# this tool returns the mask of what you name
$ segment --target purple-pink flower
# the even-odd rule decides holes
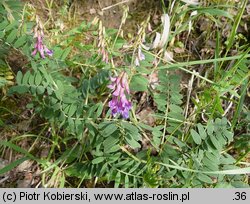
[[[35,48],[33,52],[32,53],[33,56],[35,56],[37,52],[39,52],[41,57],[44,58],[45,58],[45,54],[43,53],[45,53],[50,56],[54,55],[53,54],[53,51],[49,50],[43,43],[43,33],[41,32],[37,32],[37,41],[34,48]]]
[[[37,52],[39,52],[41,57],[44,58],[45,58],[45,52],[48,56],[52,56],[53,55],[53,51],[48,49],[43,43],[44,34],[43,32],[42,25],[38,18],[37,19],[37,24],[35,28],[35,33],[34,38],[38,39],[37,40],[34,47],[34,51],[32,52],[32,56],[35,56]]]
[[[109,103],[109,108],[110,106],[112,116],[114,116],[114,117],[119,114],[121,114],[123,118],[127,119],[129,116],[129,112],[132,107],[132,103],[126,98],[129,96],[130,92],[128,83],[127,78],[127,74],[124,72],[122,72],[119,76],[115,77],[111,77],[111,84],[107,86],[113,91],[112,94],[112,99]]]

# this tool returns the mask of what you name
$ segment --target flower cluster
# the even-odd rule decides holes
[[[109,88],[113,91],[112,94],[112,99],[109,103],[109,108],[110,106],[112,116],[114,116],[114,118],[117,114],[121,114],[123,118],[127,119],[129,116],[129,111],[132,107],[132,103],[127,99],[127,97],[130,93],[130,92],[127,79],[127,74],[124,72],[122,72],[119,76],[115,77],[111,77],[111,81],[112,83],[107,87]]]
[[[35,56],[37,52],[39,52],[41,57],[44,58],[45,58],[45,54],[44,54],[45,52],[48,56],[52,56],[53,55],[53,51],[48,49],[43,43],[44,34],[43,30],[42,25],[38,18],[37,19],[37,24],[34,31],[35,35],[34,33],[34,39],[35,37],[37,41],[36,42],[34,48],[34,52],[33,50],[32,55]]]
[[[99,32],[98,36],[99,34],[98,39],[98,54],[102,56],[102,61],[104,61],[107,65],[109,61],[108,51],[107,53],[106,47],[105,32],[105,28],[106,27],[102,26],[102,22],[100,20],[99,23]]]

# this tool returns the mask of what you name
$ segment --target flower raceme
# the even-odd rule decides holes
[[[53,51],[49,50],[43,43],[44,34],[43,31],[41,22],[40,22],[37,17],[37,24],[35,28],[35,31],[34,38],[38,39],[37,40],[34,47],[34,51],[32,52],[32,56],[35,56],[37,52],[39,52],[41,57],[44,59],[45,58],[45,54],[44,54],[45,52],[48,56],[52,56],[53,55]]]
[[[45,54],[44,54],[45,52],[48,56],[52,56],[53,55],[53,51],[49,50],[43,43],[43,33],[42,31],[38,31],[35,35],[35,36],[37,39],[37,41],[34,48],[35,48],[33,52],[32,53],[33,56],[35,56],[37,52],[39,52],[41,57],[44,59],[45,58]]]
[[[111,77],[111,84],[107,86],[113,91],[112,94],[112,99],[109,103],[109,108],[110,106],[112,116],[114,117],[118,114],[122,115],[123,118],[127,119],[129,116],[129,111],[132,107],[132,104],[127,98],[130,93],[129,87],[127,79],[127,74],[124,72],[122,72],[119,76],[115,77]]]

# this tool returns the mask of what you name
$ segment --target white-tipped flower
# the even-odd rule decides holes
[[[161,18],[163,25],[163,30],[162,34],[161,34],[157,32],[156,33],[155,39],[154,40],[152,44],[148,46],[142,45],[143,48],[147,50],[152,49],[160,49],[164,47],[168,41],[170,30],[170,18],[168,14],[164,14]]]
[[[135,60],[135,66],[140,66],[140,61],[146,60],[145,59],[145,55],[142,53],[141,46],[138,47],[138,52],[136,57]]]
[[[161,19],[163,23],[164,27],[163,28],[163,32],[161,38],[161,39],[158,46],[159,48],[163,48],[166,43],[167,43],[170,30],[170,19],[168,15],[169,14],[166,14],[162,16]]]
[[[163,57],[166,62],[171,62],[175,61],[173,58],[173,53],[168,51],[165,51],[164,53],[164,57]]]
[[[190,33],[192,28],[192,23],[191,18],[192,16],[196,16],[198,13],[196,9],[195,11],[193,11],[190,15],[190,19],[188,23],[189,26],[188,31],[188,37]]]
[[[197,0],[180,0],[183,2],[189,5],[198,5],[199,3],[199,1]]]

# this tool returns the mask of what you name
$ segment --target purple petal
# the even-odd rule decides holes
[[[37,38],[37,43],[42,45],[43,43],[42,42],[42,38],[39,34]]]
[[[116,89],[113,93],[114,96],[119,96],[120,95],[121,87],[119,84],[116,88]]]
[[[117,77],[110,77],[111,82],[115,82],[117,79]]]
[[[124,119],[127,119],[129,116],[129,112],[127,111],[123,111],[122,115]]]
[[[50,50],[46,52],[48,54],[46,55],[52,56],[53,55],[53,51]]]
[[[44,48],[44,49],[47,54],[47,55],[52,56],[53,55],[53,51],[48,49],[45,45]]]
[[[107,86],[109,89],[114,90],[115,88],[115,84],[111,84]]]
[[[33,56],[35,56],[37,52],[37,51],[36,47],[33,52],[30,54]]]
[[[42,45],[40,46],[39,47],[38,51],[39,51],[42,58],[44,59],[45,57],[44,53],[44,49]]]

